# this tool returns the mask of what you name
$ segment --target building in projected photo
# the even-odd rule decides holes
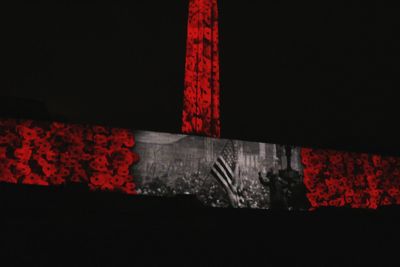
[[[195,194],[204,204],[216,207],[223,207],[229,205],[226,191],[212,174],[211,170],[229,140],[203,137],[139,131],[135,133],[136,141],[135,151],[141,155],[140,160],[134,167],[138,191],[142,194],[165,196],[172,196],[178,194]],[[235,148],[235,166],[234,181],[236,185],[242,189],[243,202],[239,205],[242,207],[269,208],[269,190],[262,185],[259,180],[259,172],[265,174],[270,169],[280,170],[286,167],[283,148],[277,145],[233,140]],[[294,147],[292,155],[292,166],[295,170],[299,170],[300,163],[298,149]]]

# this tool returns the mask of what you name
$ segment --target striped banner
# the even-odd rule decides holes
[[[241,197],[238,193],[237,184],[235,177],[235,168],[237,164],[238,156],[236,149],[232,140],[228,140],[226,144],[222,151],[221,155],[218,157],[211,170],[211,174],[221,183],[228,195],[230,200],[230,204],[234,207],[239,207],[241,201]]]

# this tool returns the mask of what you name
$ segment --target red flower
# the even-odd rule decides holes
[[[55,176],[51,176],[49,179],[51,184],[56,185],[60,185],[65,183],[65,179],[62,177],[58,175],[53,175]]]
[[[90,167],[96,171],[101,172],[107,172],[108,170],[106,166],[102,164],[97,163],[96,161],[92,161],[89,165]]]
[[[378,207],[378,203],[374,202],[372,202],[369,204],[369,208],[372,209],[377,209]]]
[[[111,180],[111,176],[107,174],[101,173],[93,175],[90,179],[91,183],[96,186],[99,186],[104,184]]]
[[[106,191],[110,191],[114,190],[114,186],[112,184],[106,183],[101,186],[101,190]]]
[[[72,182],[77,183],[81,182],[81,178],[80,175],[76,174],[72,175],[72,176],[70,180]]]
[[[127,133],[127,137],[124,140],[124,145],[127,147],[133,147],[135,145],[135,141],[134,137],[132,133]]]
[[[32,154],[32,150],[28,149],[30,148],[22,147],[24,148],[19,148],[15,149],[14,154],[15,157],[20,160],[24,161],[28,161],[30,158]]]
[[[22,182],[23,184],[38,185],[47,186],[48,184],[48,182],[41,179],[42,178],[38,175],[37,174],[31,173],[24,178]]]
[[[84,172],[85,172],[85,171],[82,166],[79,162],[74,163],[76,164],[70,165],[73,167],[73,171],[77,173]]]
[[[21,163],[17,163],[15,167],[16,167],[17,173],[21,175],[29,175],[31,172],[31,168],[26,164]]]
[[[65,177],[70,175],[70,170],[64,167],[62,167],[61,169],[60,167],[59,174],[61,177]]]
[[[100,134],[96,134],[94,137],[94,142],[95,140],[96,145],[101,145],[99,146],[107,144],[108,140],[109,139],[105,136]]]
[[[392,205],[393,204],[391,200],[387,197],[386,196],[382,202],[382,205]]]
[[[42,165],[42,170],[46,177],[47,177],[54,175],[57,171],[57,167],[56,169],[55,165],[52,164]]]
[[[95,163],[96,161],[96,164],[107,166],[108,165],[108,161],[106,157],[104,156],[99,156],[95,158],[94,161]]]
[[[347,196],[346,199],[346,203],[352,204],[351,203],[353,202],[353,198],[351,196]]]
[[[112,177],[111,182],[112,185],[120,187],[121,186],[125,183],[125,179],[122,177],[118,175],[114,175],[116,176]]]
[[[46,159],[49,161],[55,161],[57,159],[57,155],[58,155],[56,152],[49,150],[46,152]]]
[[[129,175],[129,168],[126,166],[122,166],[118,168],[118,175],[122,176],[126,176]]]
[[[305,156],[303,156],[302,159],[302,163],[307,166],[308,165],[310,164],[310,160],[309,157]]]
[[[34,155],[37,156],[39,155],[43,157],[47,157],[46,155],[48,151],[49,150],[47,150],[40,148],[39,149],[35,149],[35,151]]]
[[[17,130],[21,136],[25,139],[29,141],[31,141],[37,138],[37,132],[27,127],[23,126],[19,125],[21,126],[17,126]]]
[[[134,183],[126,183],[125,188],[125,192],[128,194],[135,194],[136,192],[136,187]]]

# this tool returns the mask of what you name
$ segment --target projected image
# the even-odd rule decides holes
[[[282,146],[270,144],[182,135],[137,131],[135,133],[136,141],[135,152],[140,155],[140,159],[134,167],[135,179],[138,194],[162,196],[172,196],[180,194],[189,194],[196,195],[199,200],[207,206],[220,207],[252,208],[267,209],[306,209],[305,203],[300,199],[305,196],[302,180],[302,166],[300,160],[300,149],[296,147]]]

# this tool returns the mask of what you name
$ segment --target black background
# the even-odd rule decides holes
[[[349,1],[294,3],[267,3],[263,1],[227,1],[220,1],[221,99],[222,136],[228,138],[400,155],[398,108],[399,40],[398,9],[384,1]],[[170,200],[128,199],[105,195],[75,194],[73,189],[63,189],[55,195],[51,189],[23,189],[6,186],[2,192],[3,198],[15,201],[3,201],[5,244],[22,259],[61,263],[68,259],[78,264],[78,254],[94,266],[109,262],[137,263],[146,260],[159,263],[190,260],[189,264],[219,260],[226,263],[260,259],[267,263],[277,260],[309,263],[319,261],[341,265],[368,262],[388,262],[395,256],[391,244],[398,236],[398,220],[393,209],[376,213],[332,210],[309,215],[291,214],[269,214],[265,212],[201,209],[189,200]],[[187,1],[154,1],[104,2],[93,4],[19,4],[2,9],[1,21],[3,78],[0,82],[1,115],[24,118],[49,119],[179,133],[180,129],[184,72],[187,14]],[[36,207],[22,208],[27,203],[37,203]]]

